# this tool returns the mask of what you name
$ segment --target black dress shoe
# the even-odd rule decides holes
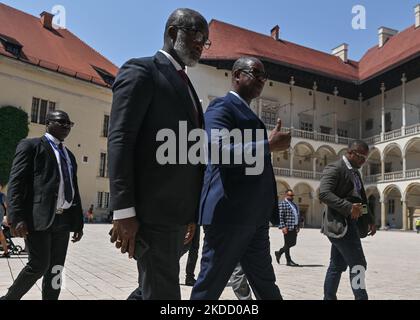
[[[196,282],[196,279],[192,278],[186,278],[185,283],[186,286],[194,286]]]
[[[287,264],[287,266],[294,267],[299,267],[300,265],[292,261],[288,261]]]

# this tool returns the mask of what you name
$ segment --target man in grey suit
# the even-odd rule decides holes
[[[368,145],[362,141],[354,141],[350,145],[346,155],[341,159],[325,168],[321,179],[319,199],[328,206],[323,213],[323,219],[321,232],[326,235],[332,244],[330,263],[324,283],[324,300],[337,300],[336,295],[342,273],[349,267],[351,285],[356,300],[367,300],[368,296],[365,287],[365,273],[367,265],[360,239],[368,235],[373,236],[376,232],[375,220],[367,205],[367,199],[362,180],[358,170],[366,161],[369,151]]]

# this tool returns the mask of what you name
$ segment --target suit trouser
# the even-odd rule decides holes
[[[287,262],[291,262],[290,249],[291,248],[295,246],[297,241],[297,234],[296,230],[289,230],[287,234],[284,235],[284,247],[279,250],[280,254],[286,253],[285,254]]]
[[[186,226],[156,225],[141,223],[138,231],[143,240],[150,246],[146,253],[137,261],[139,274],[139,287],[129,296],[128,300],[181,300],[181,295],[179,281],[179,276],[180,268],[179,261],[184,247],[183,243],[187,228]]]
[[[236,296],[238,300],[252,300],[252,296],[250,287],[249,287],[247,279],[245,274],[240,264],[238,264],[235,268],[230,278],[229,282],[231,283],[233,291]]]
[[[183,256],[187,251],[188,253],[188,257],[186,267],[186,279],[194,279],[195,277],[195,269],[198,257],[200,238],[200,228],[201,227],[197,226],[196,231],[192,240],[191,243],[185,246],[184,247]]]
[[[69,216],[64,215],[56,215],[53,225],[47,231],[35,231],[29,232],[27,239],[27,243],[29,254],[27,264],[20,273],[8,291],[4,298],[7,300],[19,300],[31,289],[38,279],[43,277],[42,288],[42,300],[57,300],[61,291],[62,278],[61,278],[65,261],[70,235],[68,221]]]
[[[331,244],[332,242],[330,264],[325,278],[324,287],[324,300],[337,300],[337,293],[342,273],[349,267],[351,287],[356,300],[368,300],[368,295],[364,287],[365,277],[365,272],[367,268],[367,265],[357,227],[357,223],[352,220],[348,222],[348,229],[346,234],[343,238],[337,239],[329,237]]]
[[[268,224],[258,227],[254,226],[214,225],[204,226],[205,234],[200,273],[191,294],[191,299],[196,300],[218,300],[229,279],[238,263],[240,263],[252,289],[257,299],[272,300],[281,299],[280,291],[275,282],[276,281],[270,253],[269,230]]]

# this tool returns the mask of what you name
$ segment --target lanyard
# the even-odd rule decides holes
[[[66,156],[63,151],[60,150],[53,141],[52,141],[46,136],[45,136],[48,141],[53,148],[60,154],[63,160],[67,163],[69,171],[70,177],[72,177],[73,168],[70,160],[69,162]]]

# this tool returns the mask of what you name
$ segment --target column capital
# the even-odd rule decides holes
[[[289,84],[292,86],[296,85],[295,84],[294,76],[291,76],[291,78]]]
[[[361,103],[363,99],[363,95],[360,91],[358,98]]]
[[[385,83],[383,81],[381,84],[381,88],[380,88],[382,93],[384,93],[386,89]]]
[[[318,88],[317,83],[318,82],[314,81],[313,88],[314,91],[317,91]]]
[[[333,95],[334,94],[336,96],[338,96],[339,92],[337,87],[334,87]]]
[[[406,83],[407,82],[407,78],[405,72],[404,74],[403,72],[402,77],[401,79],[402,83]]]

